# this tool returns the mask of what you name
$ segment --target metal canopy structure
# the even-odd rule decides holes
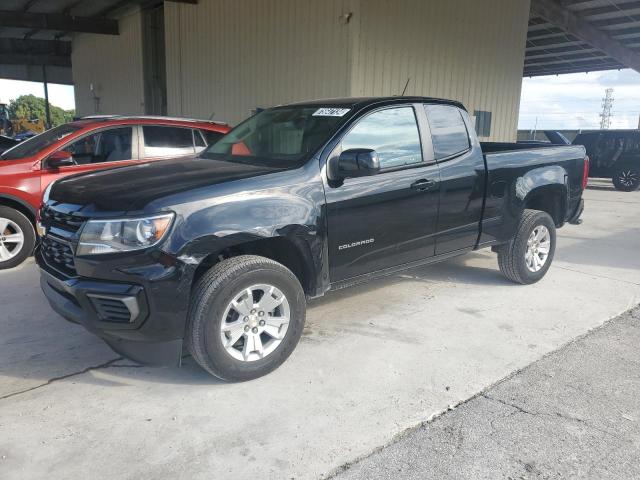
[[[60,83],[72,83],[71,68],[71,37],[73,33],[84,33],[108,35],[119,35],[117,13],[124,8],[137,4],[148,5],[159,3],[163,0],[1,0],[0,5],[0,77],[36,81],[43,81],[43,65],[51,74],[49,80]],[[197,0],[170,0],[176,2],[197,3]]]
[[[531,0],[531,11],[529,23],[523,76],[534,76],[626,68],[640,69],[640,0]],[[50,73],[49,81],[71,84],[71,37],[73,33],[86,33],[106,35],[119,35],[117,15],[120,10],[134,4],[146,6],[161,3],[163,0],[1,0],[0,5],[0,77],[42,81],[44,65]],[[173,2],[197,3],[197,0],[168,0]]]
[[[640,0],[531,0],[531,11],[526,46],[524,70],[524,77],[630,68],[640,71]]]

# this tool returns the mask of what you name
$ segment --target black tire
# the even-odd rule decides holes
[[[36,234],[33,226],[29,219],[21,212],[9,207],[0,206],[0,220],[5,219],[9,220],[19,228],[24,238],[22,245],[17,251],[10,251],[13,255],[10,259],[4,260],[0,260],[0,270],[12,268],[19,265],[32,254],[35,246],[36,238]],[[0,246],[2,243],[2,239],[9,235],[17,233],[15,227],[7,227],[5,231],[0,231]],[[7,252],[11,248],[19,248],[14,244],[6,243]]]
[[[193,289],[187,326],[186,341],[187,347],[198,364],[214,376],[227,381],[246,381],[265,375],[279,367],[290,355],[298,343],[304,327],[306,308],[305,294],[296,276],[289,269],[274,261],[260,256],[244,255],[221,261],[204,274]],[[256,284],[267,284],[275,286],[285,295],[290,307],[289,325],[282,341],[274,350],[263,358],[252,361],[238,360],[228,353],[222,341],[220,331],[224,313],[230,302],[242,291]]]
[[[504,276],[515,283],[526,284],[531,284],[536,282],[543,278],[552,263],[556,245],[556,230],[554,222],[550,215],[545,212],[534,210],[525,210],[521,217],[515,238],[507,244],[499,246],[497,250],[499,267]],[[550,238],[550,249],[542,268],[534,272],[527,267],[526,260],[526,255],[528,240],[534,229],[539,226],[544,226],[548,229]]]
[[[620,191],[629,192],[636,191],[640,186],[640,168],[633,166],[622,166],[617,168],[614,172],[612,179],[615,188]]]

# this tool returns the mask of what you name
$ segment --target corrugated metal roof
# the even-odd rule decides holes
[[[524,76],[533,76],[625,68],[622,63],[608,54],[537,15],[532,8],[529,24],[525,53]],[[566,9],[588,24],[602,32],[629,49],[640,54],[640,0],[555,0],[557,4]],[[65,14],[80,17],[100,18],[112,15],[120,8],[141,2],[138,0],[2,0],[0,10],[12,12],[47,13]],[[14,26],[0,26],[0,39],[5,38],[29,40],[55,40],[63,42],[70,42],[70,34],[64,31],[39,28],[21,28]],[[532,0],[532,5],[539,0]]]
[[[532,8],[527,37],[524,70],[524,76],[534,76],[615,69],[627,67],[611,56],[538,16]],[[629,49],[640,54],[640,0],[564,0],[558,3],[579,18]]]
[[[126,1],[120,0],[1,0],[0,5],[0,10],[11,12],[21,12],[51,14],[65,14],[80,17],[91,17],[98,18],[107,16],[115,12],[121,7],[136,3],[135,0]],[[0,38],[34,39],[71,41],[69,32],[41,29],[6,27],[0,26]]]

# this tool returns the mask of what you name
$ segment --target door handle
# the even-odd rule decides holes
[[[410,188],[414,190],[422,191],[426,191],[432,189],[437,184],[434,181],[425,179],[420,179],[411,184]]]

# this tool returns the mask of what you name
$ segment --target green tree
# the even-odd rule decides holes
[[[10,119],[41,119],[46,122],[45,99],[31,95],[23,95],[11,101],[8,108]],[[56,126],[68,122],[72,120],[75,114],[75,110],[63,110],[62,108],[54,106],[50,104],[50,110],[52,126]]]

